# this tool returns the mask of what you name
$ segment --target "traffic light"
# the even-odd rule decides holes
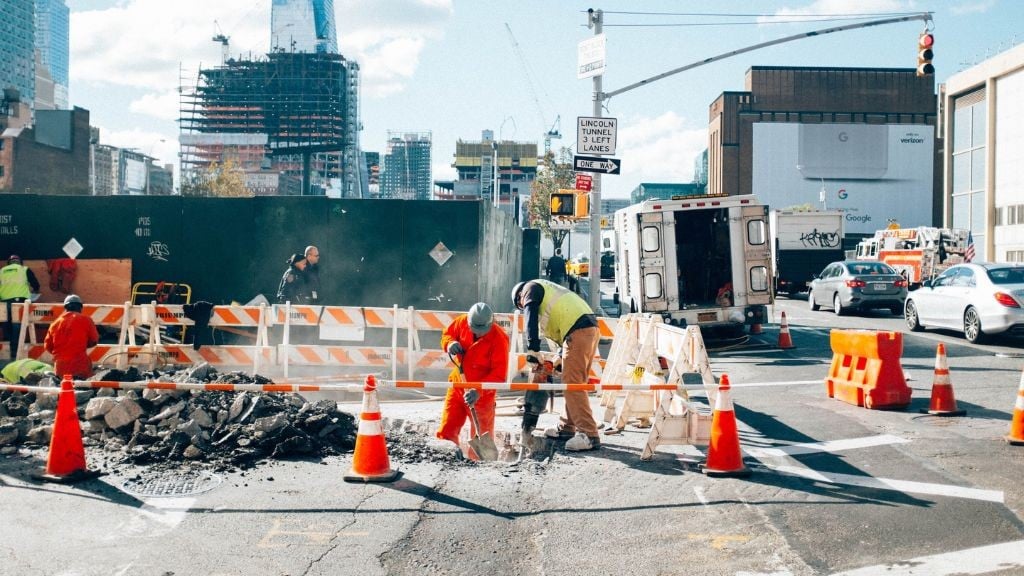
[[[575,204],[575,193],[560,193],[552,193],[550,199],[550,210],[551,216],[570,217],[574,216]]]
[[[587,218],[590,214],[590,198],[589,194],[584,193],[580,194],[576,194],[574,216],[577,218]]]
[[[934,35],[928,32],[920,33],[918,44],[918,51],[916,76],[922,76],[934,74],[934,66],[932,65],[933,53]]]

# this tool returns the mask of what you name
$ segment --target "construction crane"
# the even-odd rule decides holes
[[[217,20],[214,20],[215,34],[212,38],[212,41],[221,43],[222,47],[222,65],[226,63],[229,53],[229,37],[225,35],[219,26]]]
[[[547,126],[546,117],[535,87],[530,69],[528,64],[510,26],[507,22],[505,24],[513,49],[523,68],[529,89],[538,113],[542,126]],[[544,134],[544,155],[546,156],[550,151],[552,139],[561,139],[560,124],[560,115],[558,115],[552,125]]]

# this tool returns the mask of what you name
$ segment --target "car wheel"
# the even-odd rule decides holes
[[[833,300],[833,309],[836,316],[841,316],[844,314],[844,310],[841,304],[840,295],[836,294]]]
[[[920,332],[923,328],[921,324],[920,324],[918,312],[915,303],[911,300],[907,300],[905,305],[904,316],[906,324],[911,332]]]
[[[976,309],[972,307],[968,307],[964,314],[964,334],[966,339],[972,343],[981,343],[984,339],[984,334],[982,330],[981,321]]]
[[[808,292],[808,306],[811,311],[818,311],[821,307],[815,302],[813,294],[810,292]]]

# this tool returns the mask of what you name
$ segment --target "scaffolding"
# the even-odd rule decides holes
[[[230,160],[244,172],[269,171],[288,176],[302,176],[302,194],[310,194],[314,184],[326,187],[332,179],[341,179],[344,196],[360,196],[358,159],[358,65],[337,54],[273,52],[260,59],[229,59],[219,67],[200,69],[194,87],[183,88],[180,101],[181,169],[185,178],[201,179],[213,163]]]

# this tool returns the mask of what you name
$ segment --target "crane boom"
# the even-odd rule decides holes
[[[506,21],[505,25],[514,51],[523,69],[532,98],[537,109],[538,114],[542,127],[547,127],[546,117],[542,106],[526,60],[509,24]],[[550,150],[550,146],[552,138],[561,139],[560,126],[560,115],[551,127],[544,135],[544,152],[546,156]]]

